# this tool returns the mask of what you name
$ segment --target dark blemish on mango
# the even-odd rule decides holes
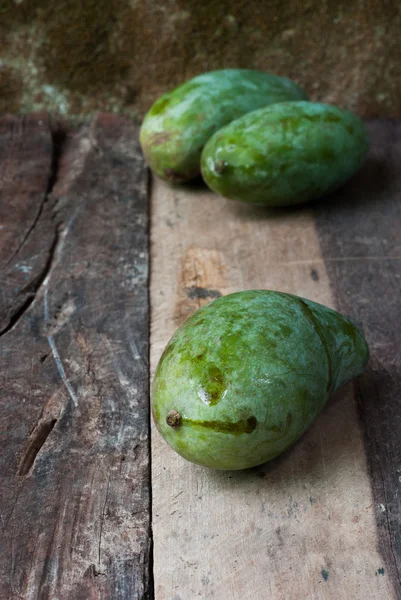
[[[214,365],[211,365],[207,370],[207,375],[208,379],[206,389],[210,399],[209,404],[212,405],[217,404],[226,388],[224,376],[220,369]]]
[[[222,160],[215,161],[214,168],[216,174],[220,175],[225,171],[226,171],[228,164],[226,161]]]
[[[164,362],[174,349],[175,347],[175,343],[169,342],[171,343],[168,343],[163,352],[160,359],[160,364],[163,360]]]
[[[228,433],[234,435],[249,434],[253,432],[257,425],[257,421],[256,417],[252,416],[247,419],[243,419],[235,422],[229,422],[213,420],[209,421],[201,421],[184,418],[182,419],[182,423],[195,427],[199,427],[209,429],[221,433]]]
[[[201,287],[195,286],[185,288],[185,291],[189,299],[197,299],[218,298],[222,296],[220,291],[213,289],[209,289]]]
[[[321,155],[322,161],[326,160],[327,161],[332,161],[336,160],[337,157],[336,154],[330,147],[326,146],[327,147],[322,148],[320,153]]]
[[[296,134],[300,126],[304,124],[305,121],[311,122],[315,122],[323,124],[330,123],[338,123],[342,121],[342,118],[334,113],[328,112],[312,115],[305,114],[302,109],[298,111],[299,116],[284,117],[280,119],[280,124],[289,132],[287,133]]]
[[[193,318],[191,324],[193,326],[198,326],[203,324],[205,320],[204,318]]]
[[[275,334],[277,336],[283,337],[286,339],[288,339],[291,335],[293,332],[293,328],[283,324],[280,324],[280,327]]]
[[[321,122],[322,124],[327,123],[339,123],[343,121],[342,117],[341,117],[333,112],[326,111],[323,113],[312,115],[303,113],[302,108],[299,112],[300,116],[299,118],[302,123],[302,120],[312,122]]]
[[[198,394],[202,401],[211,406],[217,405],[226,389],[225,380],[223,373],[218,367],[212,364],[208,364],[203,362],[200,363],[201,382],[200,389]],[[201,362],[202,360],[199,354],[196,359]]]
[[[156,404],[152,404],[152,413],[155,423],[159,423],[160,421],[160,412],[158,407]]]
[[[155,102],[151,108],[149,112],[150,117],[151,116],[156,116],[163,112],[166,107],[170,102],[170,97],[166,95]]]
[[[323,568],[321,572],[321,574],[324,580],[327,581],[329,576],[329,572],[325,569]]]
[[[292,117],[287,118],[281,118],[280,123],[283,127],[286,133],[296,134],[298,131],[299,127],[302,122],[302,116],[301,119],[296,117]]]
[[[161,132],[155,134],[151,136],[146,140],[145,139],[144,145],[146,149],[151,148],[155,146],[161,145],[169,141],[170,138],[174,135],[173,132]]]
[[[290,427],[292,419],[292,413],[288,412],[285,423],[282,423],[278,425],[274,425],[270,427],[271,431],[278,434],[282,435],[287,432],[287,431]]]

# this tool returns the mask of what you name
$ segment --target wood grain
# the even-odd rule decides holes
[[[282,457],[257,469],[241,472],[216,472],[188,463],[169,448],[152,428],[152,479],[154,551],[154,579],[156,600],[191,600],[198,598],[225,600],[309,598],[382,600],[396,597],[396,590],[379,549],[379,537],[375,519],[377,508],[372,492],[354,387],[349,385],[335,395],[317,421],[300,441]],[[314,220],[315,207],[270,211],[251,208],[221,199],[201,187],[175,189],[155,180],[152,193],[151,366],[153,373],[163,348],[177,326],[194,310],[217,295],[243,289],[262,288],[292,292],[330,306],[336,306]]]
[[[1,118],[0,123],[0,231],[1,235],[0,250],[1,287],[0,304],[0,332],[4,333],[11,327],[20,310],[33,299],[35,285],[45,276],[48,257],[45,252],[50,250],[55,239],[55,231],[49,222],[51,214],[45,205],[49,186],[52,180],[53,146],[48,117],[40,114],[16,119],[11,116]],[[41,252],[35,252],[42,243]]]
[[[70,136],[59,129],[53,133],[46,114],[27,117],[4,117],[0,122],[0,174],[2,189],[0,198],[1,320],[0,355],[0,512],[1,520],[0,597],[6,599],[141,599],[149,596],[150,506],[148,416],[148,236],[147,175],[139,149],[137,128],[126,120],[102,114]]]
[[[401,599],[401,503],[400,499],[401,479],[401,355],[400,351],[401,307],[400,297],[401,285],[401,123],[392,121],[370,122],[371,152],[363,169],[328,206],[316,208],[316,219],[319,241],[336,304],[342,311],[361,323],[369,343],[371,356],[368,372],[359,382],[359,400],[368,459],[372,477],[376,520],[380,534],[380,549],[385,561],[387,571],[392,578]]]

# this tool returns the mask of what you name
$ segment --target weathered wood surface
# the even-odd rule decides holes
[[[218,473],[189,464],[172,452],[154,430],[152,463],[155,595],[157,600],[288,598],[384,599],[400,598],[401,537],[399,489],[401,474],[401,372],[399,351],[401,231],[400,189],[401,129],[399,123],[371,123],[372,149],[370,159],[358,176],[325,204],[274,212],[253,209],[220,199],[203,188],[171,188],[155,181],[152,197],[152,370],[171,333],[194,309],[216,296],[240,289],[271,288],[296,293],[337,308],[361,323],[373,353],[367,373],[356,383],[337,393],[313,427],[293,449],[274,462],[243,473]],[[0,599],[145,598],[151,596],[149,461],[148,435],[147,226],[146,175],[137,142],[137,130],[127,121],[103,115],[68,136],[63,127],[53,129],[46,114],[23,118],[5,117],[0,120],[0,480]]]
[[[47,115],[24,117],[3,117],[0,122],[0,273],[1,283],[0,306],[0,599],[141,599],[149,596],[150,504],[149,477],[148,344],[148,236],[147,177],[137,139],[137,128],[126,120],[103,114],[70,136],[61,129],[52,133]]]
[[[155,600],[192,600],[196,598],[223,600],[313,598],[344,600],[379,600],[401,598],[399,581],[400,541],[399,499],[401,432],[399,329],[401,320],[399,299],[401,224],[400,127],[390,123],[371,124],[372,154],[361,174],[326,203],[288,210],[269,211],[251,208],[220,199],[203,188],[175,189],[155,180],[152,193],[151,362],[152,373],[164,346],[177,326],[194,310],[217,295],[243,289],[266,288],[295,293],[339,309],[352,316],[364,327],[373,354],[368,370],[356,385],[348,385],[337,393],[305,436],[280,459],[248,472],[214,472],[186,462],[170,450],[153,427],[152,432],[152,478]]]
[[[364,327],[371,351],[370,369],[358,383],[359,401],[368,459],[371,472],[381,552],[401,598],[401,354],[401,183],[401,122],[377,121],[370,123],[372,146],[370,158],[363,169],[337,197],[336,203],[317,208],[316,221],[319,240],[336,306]]]

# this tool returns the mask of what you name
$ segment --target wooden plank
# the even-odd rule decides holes
[[[5,332],[12,326],[14,319],[18,317],[18,311],[33,298],[33,289],[37,280],[41,278],[47,259],[44,252],[40,253],[34,252],[42,240],[44,250],[52,246],[54,235],[54,228],[49,226],[49,214],[43,214],[49,183],[52,179],[52,139],[47,116],[38,114],[17,119],[11,116],[2,118],[0,122],[0,136],[1,140],[0,155],[0,231],[1,235],[0,252],[1,285],[0,306],[0,332]]]
[[[380,547],[388,571],[401,599],[401,408],[400,403],[401,381],[401,358],[400,349],[401,327],[401,173],[401,122],[376,121],[369,124],[371,144],[370,156],[363,169],[327,207],[317,207],[316,221],[319,239],[336,305],[343,311],[361,323],[365,330],[371,353],[369,370],[359,383],[360,405],[368,459],[372,477],[376,519],[380,535]]]
[[[148,338],[148,234],[147,175],[139,149],[137,128],[125,119],[102,114],[73,135],[64,135],[61,129],[52,137],[48,117],[35,115],[27,118],[13,117],[1,119],[0,170],[3,187],[0,204],[2,234],[0,244],[2,292],[0,354],[0,500],[1,522],[0,597],[10,599],[141,599],[149,596],[150,501],[149,484]]]
[[[387,570],[386,558],[379,549],[380,538],[375,519],[377,508],[373,497],[356,397],[352,383],[336,394],[316,422],[297,444],[280,458],[259,468],[243,472],[216,472],[188,463],[168,448],[153,427],[152,432],[152,478],[155,596],[157,600],[191,600],[195,598],[242,600],[260,598],[323,598],[341,600],[383,600],[397,597],[396,585]],[[264,288],[292,292],[330,306],[336,306],[316,228],[313,206],[273,211],[251,208],[221,199],[202,188],[172,188],[155,180],[152,193],[151,368],[153,373],[163,348],[176,327],[196,308],[216,295],[243,289]]]

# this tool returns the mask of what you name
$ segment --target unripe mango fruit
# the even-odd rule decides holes
[[[171,182],[182,182],[190,180],[200,174],[200,158],[203,147],[212,134],[228,123],[248,112],[275,102],[294,100],[307,99],[305,92],[289,79],[250,69],[223,69],[202,74],[188,81],[160,97],[153,105],[145,116],[140,132],[140,141],[145,158],[152,171],[161,178]]]
[[[331,105],[300,101],[295,101],[271,105],[249,113],[225,126],[212,136],[203,149],[201,160],[202,176],[209,187],[222,196],[247,203],[274,206],[292,205],[316,199],[339,187],[357,171],[365,159],[369,145],[364,123],[350,112]]]
[[[276,457],[294,443],[308,428],[326,404],[329,394],[362,373],[368,358],[368,347],[364,337],[357,327],[340,314],[324,306],[293,295],[273,291],[257,290],[235,293],[215,300],[197,311],[180,326],[166,347],[157,367],[152,390],[152,412],[157,428],[167,443],[182,456],[190,461],[213,468],[235,470],[255,466]]]

